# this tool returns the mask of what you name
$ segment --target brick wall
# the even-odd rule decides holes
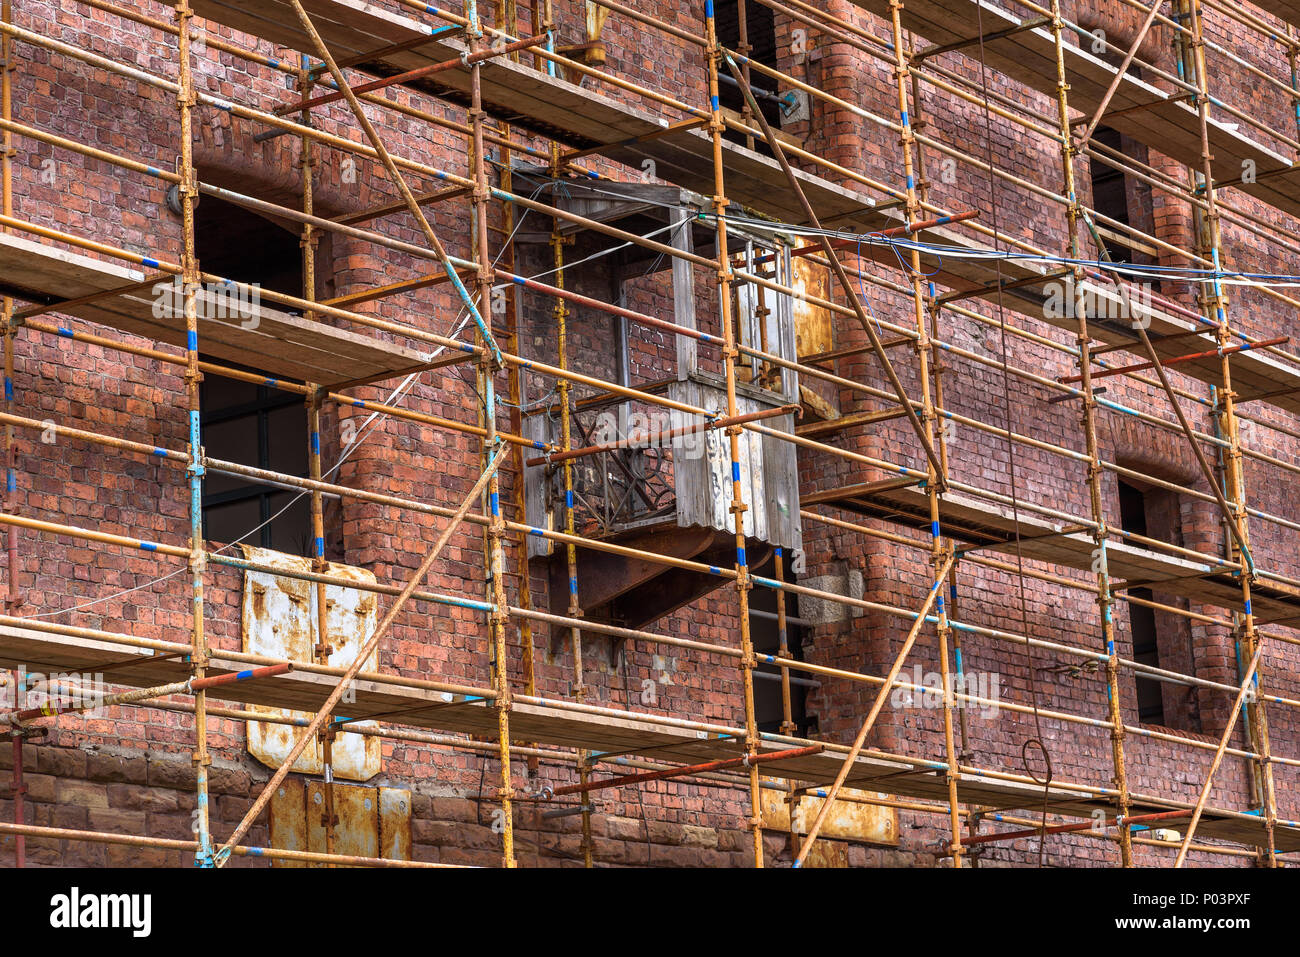
[[[192,717],[168,711],[115,707],[100,717],[61,717],[45,742],[24,749],[31,823],[190,838]],[[15,412],[177,449],[185,446],[179,367],[27,332],[18,336]],[[18,575],[27,615],[158,639],[188,640],[183,563],[22,531]],[[187,503],[183,469],[66,440],[48,446],[21,432],[17,504],[28,515],[184,546]],[[182,234],[155,181],[19,137],[15,179],[16,216],[121,247],[176,260]],[[14,111],[19,120],[169,169],[175,158],[176,109],[162,92],[20,44]],[[602,793],[595,821],[595,859],[602,864],[740,866],[751,856],[743,791],[665,783]],[[494,864],[500,839],[489,827],[496,763],[475,754],[385,740],[381,782],[412,789],[414,854],[423,861]],[[731,660],[631,642],[611,665],[606,638],[586,636],[588,703],[640,709],[643,680],[657,680],[655,712],[729,724],[740,722],[739,677]],[[1046,405],[1047,391],[995,369],[1002,347],[997,306],[963,302],[993,325],[946,313],[938,335],[989,360],[946,359],[945,403],[971,417],[1081,450],[1077,405]],[[409,422],[383,418],[337,473],[337,482],[452,507],[478,475],[477,439]],[[1094,603],[1086,593],[962,562],[957,615],[969,623],[1095,649],[1102,642]],[[1015,495],[1081,516],[1089,513],[1083,464],[960,427],[953,448],[953,477],[1000,492]],[[204,180],[293,206],[299,201],[299,141],[289,135],[257,144],[258,126],[203,108],[196,115],[196,160]],[[488,681],[488,633],[477,612],[417,604],[406,611],[380,650],[380,670],[471,684]],[[999,676],[1004,701],[1049,709],[1105,718],[1104,674],[1056,668],[1066,660],[1008,642],[967,635],[963,649],[967,670]],[[931,580],[924,552],[805,522],[808,578],[857,569],[869,600],[917,608]],[[1056,192],[1061,180],[1055,148],[962,101],[927,88],[925,133]],[[1066,248],[1064,211],[960,162],[950,182],[939,174],[944,156],[924,148],[930,201],[954,210],[974,208],[1009,235],[1056,252]],[[373,570],[380,581],[403,581],[437,536],[440,523],[375,504],[345,501],[331,521],[341,560]],[[159,34],[77,5],[16,3],[19,24],[172,77],[172,44]],[[698,47],[656,39],[615,14],[604,32],[611,72],[699,107],[706,102]],[[903,185],[896,134],[849,112],[814,103],[812,121],[792,130],[814,151],[867,178]],[[891,66],[814,34],[802,63],[783,53],[782,69],[884,117],[895,115]],[[804,650],[810,661],[883,675],[907,629],[900,619],[870,612],[814,629]],[[1199,488],[1200,474],[1181,439],[1130,417],[1103,414],[1098,425],[1103,458]],[[235,825],[270,774],[246,754],[242,723],[212,719],[214,830],[219,839]],[[430,269],[431,264],[337,235],[321,249],[324,295],[338,296]],[[1188,798],[1200,783],[1210,753],[1129,737],[1129,782],[1134,791]],[[1058,778],[1110,786],[1109,731],[1041,718],[1041,734]],[[199,60],[198,85],[211,94],[270,109],[289,97],[284,76],[211,50]],[[316,166],[316,206],[323,216],[366,208],[394,197],[381,172],[362,161],[351,178],[337,153],[326,150]],[[1004,709],[993,719],[968,714],[971,762],[1022,774],[1021,747],[1039,732],[1032,716]],[[465,176],[469,170],[458,133],[372,110],[392,151]],[[452,366],[424,374],[404,402],[409,409],[473,424],[480,413],[470,368]],[[941,712],[924,709],[886,710],[870,746],[931,759],[942,757]],[[32,864],[183,864],[179,853],[33,838],[27,849]],[[458,325],[459,303],[442,285],[357,307],[357,311],[447,334]],[[525,803],[516,820],[521,863],[557,864],[579,858],[578,818],[544,821]],[[827,740],[851,739],[874,695],[874,686],[824,678],[808,704]],[[662,633],[733,646],[738,630],[734,595],[726,588],[655,624]],[[945,819],[901,811],[899,849],[852,848],[849,863],[933,866]],[[482,597],[483,540],[477,526],[458,531],[429,579],[431,589]],[[577,372],[613,378],[610,317],[570,306],[570,359]],[[207,627],[213,648],[239,648],[240,579],[232,569],[209,569]],[[889,422],[829,439],[830,445],[897,462],[920,462],[906,422]],[[1195,674],[1232,684],[1237,668],[1226,629],[1196,620],[1186,627]],[[566,635],[534,624],[538,695],[568,696],[574,671]],[[676,347],[665,333],[633,327],[629,360],[633,383],[673,375]],[[556,361],[551,301],[530,294],[517,301],[524,354]],[[1235,318],[1253,336],[1285,333],[1290,314],[1274,300],[1233,289]],[[1245,478],[1255,506],[1282,515],[1296,493],[1290,474],[1249,461]],[[1223,539],[1213,506],[1184,496],[1178,503],[1184,545],[1217,554]],[[880,477],[831,455],[802,454],[799,472],[805,491]],[[1006,345],[1016,365],[1049,377],[1073,371],[1067,353],[1013,336]],[[1109,844],[1062,834],[1048,841],[1052,864],[1110,864],[1117,856]],[[1257,235],[1227,223],[1225,259],[1242,268],[1279,268]],[[628,280],[628,307],[672,318],[666,272]],[[453,254],[470,258],[467,203],[432,206],[432,221]],[[1282,530],[1252,523],[1257,561],[1285,574],[1300,573]],[[1156,194],[1151,199],[1156,234],[1178,245],[1192,241],[1185,208]],[[1246,766],[1230,756],[1217,776],[1213,802],[1241,806],[1246,798]],[[905,327],[912,322],[911,298],[873,286],[867,291],[875,314]],[[1284,125],[1269,91],[1244,82],[1219,95]],[[1279,646],[1264,655],[1266,682],[1286,690],[1298,667],[1294,646]],[[338,453],[342,427],[367,421],[366,411],[343,406],[325,417],[327,466]],[[1195,706],[1208,736],[1222,729],[1230,698],[1199,690]],[[696,269],[697,313],[705,331],[716,331],[717,299],[711,276]],[[1253,436],[1261,450],[1290,462],[1298,451],[1294,435],[1257,427]],[[1290,754],[1298,731],[1288,709],[1269,711],[1274,752]],[[992,90],[1050,118],[1049,100],[990,74]],[[839,361],[836,374],[884,388],[875,359],[862,355]],[[1297,818],[1295,768],[1276,767],[1281,816]],[[388,96],[460,123],[462,112],[401,88]],[[317,112],[322,130],[360,139],[341,104]],[[369,226],[406,242],[424,242],[408,216],[393,216]],[[1110,400],[1151,409],[1144,387],[1110,378]],[[572,277],[571,289],[604,298],[609,286],[598,265]],[[581,5],[558,3],[561,41],[580,40]],[[1072,337],[1009,312],[1005,321],[1065,347]],[[827,8],[885,37],[886,26],[843,0]],[[1022,844],[986,851],[988,862],[1025,863],[1037,850]],[[910,395],[919,394],[915,360],[900,348],[894,358]],[[1230,22],[1211,20],[1214,39],[1243,49],[1248,40]],[[691,28],[699,23],[677,4],[637,4]],[[835,397],[844,413],[885,406],[846,389]],[[520,624],[509,629],[511,680],[522,682]],[[978,63],[950,53],[937,62],[978,83]],[[935,639],[924,635],[910,661],[937,671]],[[867,344],[855,322],[838,323],[837,349]],[[547,608],[544,562],[531,565],[534,604]],[[1126,605],[1115,606],[1120,654],[1131,653]],[[1120,679],[1126,722],[1137,724],[1131,676]],[[280,56],[270,45],[212,26],[213,34]],[[1119,515],[1115,476],[1103,476],[1106,511]],[[539,783],[569,783],[571,771],[542,765]],[[769,858],[789,859],[784,836],[768,834]],[[503,475],[502,499],[513,519],[513,469]],[[387,399],[388,385],[356,389],[361,399]],[[672,683],[659,682],[658,654],[672,660]],[[528,396],[544,396],[553,383],[530,376]],[[515,602],[520,582],[512,548],[508,591]],[[1174,374],[1178,387],[1204,398],[1202,384]],[[626,177],[629,172],[590,157],[587,166]],[[1189,411],[1199,429],[1210,428],[1203,403]],[[12,820],[12,800],[0,789],[0,820]],[[1277,215],[1237,195],[1235,204],[1271,218]],[[1140,863],[1168,861],[1168,854],[1139,850]],[[1098,24],[1128,8],[1100,4]],[[1152,152],[1150,163],[1181,177],[1182,171]],[[1168,39],[1154,34],[1152,55],[1159,62]],[[12,839],[2,838],[0,864],[12,861]],[[716,351],[701,349],[702,364],[717,369]],[[634,95],[606,86],[607,96],[632,102]],[[779,44],[794,28],[777,16]],[[168,17],[162,4],[143,4],[150,15]],[[903,274],[866,265],[897,284]],[[1161,291],[1193,306],[1183,289]],[[1136,29],[1127,12],[1113,29]],[[1285,421],[1263,406],[1260,419]],[[248,840],[267,840],[260,824]]]

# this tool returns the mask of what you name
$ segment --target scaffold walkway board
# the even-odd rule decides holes
[[[1252,5],[1288,23],[1295,25],[1300,25],[1300,0],[1252,0]]]
[[[424,357],[416,351],[267,307],[246,298],[241,302],[219,290],[205,289],[198,297],[200,350],[207,355],[277,376],[324,384],[396,374],[423,363]],[[182,303],[170,275],[145,273],[120,263],[93,258],[52,245],[13,235],[0,235],[0,287],[17,298],[55,307],[51,310],[184,348],[187,336]],[[172,287],[156,293],[154,286],[159,283]],[[113,290],[128,290],[111,296],[98,296]]]
[[[981,22],[986,39],[982,48],[986,63],[993,70],[1050,97],[1057,95],[1057,66],[1055,42],[1049,26],[1044,25],[995,36],[1020,26],[1022,22],[991,3],[968,0],[908,0],[902,11],[903,26],[939,46],[968,40],[961,50],[974,59],[980,55]],[[1189,97],[1165,91],[1130,74],[1125,74],[1108,106],[1102,123],[1198,171],[1203,163],[1198,112]],[[1236,121],[1216,119],[1212,109],[1208,129],[1215,182],[1229,184],[1290,215],[1300,215],[1300,169],[1293,168],[1294,161],[1255,140]],[[1117,69],[1100,57],[1067,42],[1064,49],[1070,105],[1087,120],[1096,113]],[[887,19],[890,15],[888,0],[851,0],[855,5]],[[1255,182],[1240,183],[1249,162],[1254,164]],[[1297,9],[1289,0],[1284,5]]]
[[[1071,526],[1022,509],[1016,515],[1009,507],[958,493],[945,493],[940,500],[940,522],[944,534],[1002,553],[1085,571],[1093,570],[1096,546],[1090,532],[1068,531]],[[1107,546],[1107,563],[1112,580],[1122,579],[1126,586],[1141,585],[1227,609],[1245,611],[1241,588],[1229,566],[1171,555],[1123,542],[1111,542]],[[930,528],[929,500],[925,492],[915,487],[884,489],[860,484],[801,497],[801,506],[829,505],[910,527]],[[1300,626],[1300,592],[1261,578],[1252,585],[1252,608],[1259,622]]]
[[[1113,286],[1085,281],[1080,298],[1089,317],[1089,331],[1093,338],[1109,345],[1130,345],[1129,353],[1146,362],[1148,356],[1133,326],[1135,311],[1146,326],[1146,330],[1156,353],[1162,360],[1188,356],[1197,356],[1170,366],[1170,370],[1222,388],[1221,356],[1217,354],[1218,345],[1209,326],[1198,317],[1184,316],[1130,298],[1127,304]],[[1231,375],[1238,402],[1262,400],[1292,414],[1300,414],[1300,368],[1264,350],[1247,349],[1231,354]],[[1028,313],[1056,327],[1072,333],[1078,332],[1074,311],[1057,307],[1058,299],[1053,304],[1044,299],[1037,313]],[[1242,339],[1233,339],[1233,345],[1243,345]]]
[[[716,733],[677,726],[672,719],[606,708],[582,710],[515,698],[510,707],[511,738],[537,744],[614,754],[650,751],[656,760],[689,764],[742,755],[744,729],[719,726]],[[23,667],[31,674],[93,674],[104,671],[115,685],[151,687],[189,679],[188,645],[160,642],[157,650],[144,649],[110,640],[0,625],[0,668]],[[355,696],[340,716],[357,720],[390,720],[411,727],[492,738],[497,732],[497,712],[490,702],[392,683],[358,679],[352,684]],[[948,794],[943,763],[867,753],[858,757],[845,783],[850,787],[945,802]],[[208,696],[240,704],[312,712],[320,709],[338,679],[301,670],[278,676],[219,685]],[[1001,809],[1042,808],[1044,788],[963,769],[957,785],[961,802]],[[806,786],[830,784],[844,762],[843,746],[830,745],[821,753],[764,764],[763,774],[793,780]],[[1200,831],[1208,836],[1258,845],[1264,822],[1207,807]],[[1111,801],[1075,788],[1049,787],[1046,801],[1049,812],[1087,817],[1097,810],[1114,811]],[[1274,833],[1279,851],[1300,849],[1300,828],[1279,823]],[[208,676],[244,670],[250,665],[223,657],[221,650],[212,650]],[[1186,808],[1191,805],[1137,800],[1130,805],[1131,814]],[[799,739],[767,735],[760,751],[782,751],[799,744]]]
[[[617,161],[648,172],[645,160],[654,161],[653,175],[709,196],[715,193],[711,138],[699,129],[669,129],[668,120],[501,55],[482,62],[481,74],[483,105],[490,114],[515,127],[586,149],[594,148]],[[334,57],[383,78],[459,58],[468,48],[460,35],[431,36],[446,23],[435,19],[426,22],[358,0],[305,0],[303,5]],[[732,143],[723,143],[727,196],[733,203],[788,223],[806,223],[803,209],[791,193],[778,162]],[[315,57],[316,50],[289,3],[279,0],[195,0],[196,14]],[[813,175],[798,173],[806,195],[824,224],[866,229],[898,225],[897,215],[883,219],[871,198]],[[413,80],[409,85],[452,102],[469,103],[470,73],[458,67]]]
[[[666,122],[637,108],[499,56],[482,64],[484,106],[512,125],[563,138],[581,147],[599,145],[605,155],[638,170],[650,159],[656,176],[710,197],[715,191],[711,141],[700,129],[677,129],[665,134]],[[460,40],[445,36],[412,46],[432,28],[402,14],[381,10],[359,0],[308,0],[303,4],[335,56],[358,59],[367,72],[390,75],[458,57],[466,49]],[[922,257],[923,271],[940,285],[996,301],[1033,318],[1055,321],[1048,303],[1055,274],[1037,262],[927,254]],[[731,201],[786,223],[806,223],[804,212],[775,160],[735,143],[724,142],[725,189]],[[313,46],[284,0],[195,0],[198,14],[311,54]],[[875,209],[871,198],[817,176],[799,171],[800,183],[823,225],[864,230],[887,228],[905,222],[899,209]],[[1234,385],[1242,402],[1264,396],[1284,410],[1300,413],[1300,373],[1267,356],[1247,352],[1233,358]],[[452,69],[412,83],[439,96],[463,97],[470,81],[466,71]],[[925,242],[969,252],[986,248],[962,231],[940,226],[923,232]],[[1215,385],[1222,380],[1217,357],[1180,364],[1179,371]],[[1163,358],[1214,348],[1215,342],[1206,336],[1156,348]],[[898,266],[897,252],[888,245],[865,245],[860,251],[886,267]],[[1191,323],[1158,315],[1152,338],[1167,332],[1187,333]],[[1104,315],[1119,315],[1122,308],[1118,294],[1102,289],[1095,300]],[[1099,333],[1110,344],[1126,341],[1121,332]],[[959,0],[929,0],[961,7]],[[1061,324],[1074,332],[1073,317]]]

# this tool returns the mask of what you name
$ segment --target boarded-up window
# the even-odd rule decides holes
[[[243,648],[245,652],[304,662],[314,661],[318,639],[317,588],[315,583],[265,572],[246,571],[242,607]],[[326,587],[328,644],[334,649],[327,663],[336,668],[348,668],[377,624],[377,606],[375,592],[332,585]],[[333,740],[332,752],[335,777],[353,780],[367,780],[380,772],[381,742],[377,737],[342,732]],[[248,721],[248,751],[263,764],[277,769],[286,758],[303,729],[298,725]],[[244,545],[244,555],[250,562],[300,574],[311,571],[310,560]],[[292,770],[317,775],[324,771],[320,743],[313,743],[303,751]],[[327,563],[326,574],[369,584],[376,582],[372,572],[336,563]],[[311,718],[309,712],[253,706],[255,710],[296,718]],[[361,670],[375,670],[377,653],[373,651]],[[347,717],[347,693],[335,714]],[[357,727],[375,726],[373,722],[356,722]]]

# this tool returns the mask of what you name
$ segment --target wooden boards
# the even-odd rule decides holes
[[[1095,545],[1090,532],[1060,533],[1071,526],[1022,509],[1014,516],[1010,508],[959,493],[946,493],[940,500],[940,521],[945,534],[1007,554],[1019,553],[1029,559],[1087,571],[1093,566]],[[1224,608],[1245,611],[1241,588],[1230,570],[1218,563],[1171,555],[1121,542],[1110,542],[1106,550],[1111,577],[1131,584],[1141,583],[1161,592],[1168,592]],[[825,504],[913,527],[930,528],[928,495],[916,487],[884,489],[856,486],[804,496],[801,505]],[[1252,586],[1252,608],[1259,622],[1300,626],[1300,592],[1262,578]]]
[[[1215,182],[1226,182],[1284,212],[1300,216],[1300,169],[1292,169],[1294,157],[1279,152],[1254,138],[1261,134],[1227,117],[1221,109],[1211,108],[1208,130]],[[1108,107],[1102,123],[1190,167],[1201,169],[1202,151],[1198,114],[1188,99],[1167,92],[1130,74],[1124,75]],[[937,45],[979,38],[981,23],[986,36],[1018,26],[1022,21],[985,0],[908,0],[902,11],[903,25]],[[985,62],[992,69],[1048,96],[1056,97],[1057,71],[1055,43],[1049,27],[1036,27],[983,43]],[[1070,105],[1088,120],[1095,114],[1116,72],[1116,67],[1084,49],[1065,43],[1064,50]],[[891,15],[887,0],[851,0],[856,5],[886,19]],[[1238,183],[1249,163],[1254,163],[1255,183]],[[981,54],[977,41],[962,48],[973,59]]]
[[[238,304],[218,290],[206,289],[199,297],[199,346],[205,355],[283,377],[324,384],[395,374],[420,364],[424,358],[419,352],[253,303]],[[15,235],[0,235],[0,286],[17,297],[44,304],[59,303],[136,285],[130,292],[56,308],[59,314],[70,315],[183,348],[186,338],[184,318],[171,276],[157,275],[157,283],[145,284],[150,275],[122,264],[98,259]]]
[[[484,103],[494,114],[516,126],[585,147],[601,147],[600,152],[637,170],[652,162],[654,175],[710,197],[715,189],[711,141],[701,129],[668,129],[669,120],[502,57],[483,64]],[[307,0],[304,6],[337,57],[358,58],[366,69],[385,76],[458,57],[465,47],[458,38],[430,36],[433,26],[356,0]],[[1072,316],[1055,316],[1047,306],[1055,281],[1049,268],[1036,262],[959,255],[987,248],[982,238],[949,228],[935,228],[918,237],[929,243],[952,247],[953,254],[923,254],[922,270],[940,285],[1001,303],[1019,313],[1075,331]],[[775,160],[728,141],[724,146],[724,187],[734,203],[789,224],[805,223],[803,210]],[[198,14],[279,43],[313,52],[290,6],[283,0],[195,0]],[[876,209],[873,201],[856,190],[800,171],[799,181],[824,225],[865,230],[885,228],[903,223],[899,209]],[[1265,353],[1244,353],[1233,358],[1234,384],[1242,402],[1265,396],[1278,407],[1300,414],[1300,372]],[[967,0],[920,0],[905,7],[905,15],[916,19],[912,28],[937,41],[963,37],[976,8]],[[1045,83],[1044,32],[1032,31],[985,45],[1000,55],[994,67],[1032,84]],[[1158,111],[1137,112],[1164,150],[1182,142],[1190,162],[1199,158],[1199,140],[1184,143],[1192,114],[1183,102],[1172,102]],[[1101,98],[1113,71],[1105,62],[1070,46],[1069,54],[1080,106]],[[1253,156],[1262,172],[1286,161],[1237,144],[1247,142],[1226,126],[1215,126],[1227,141],[1214,140],[1214,150],[1224,163]],[[413,86],[455,100],[468,90],[468,72],[454,68],[415,82]],[[1178,371],[1213,384],[1221,384],[1218,359],[1212,358],[1179,365]],[[1207,335],[1156,347],[1162,358],[1215,348]],[[1159,313],[1150,331],[1152,338],[1191,330],[1193,321]],[[1120,297],[1102,287],[1093,298],[1101,315],[1118,315]],[[888,268],[899,261],[892,246],[863,246],[862,253]],[[1131,99],[1164,97],[1160,91],[1126,78],[1120,91]],[[1132,340],[1131,335],[1096,324],[1094,333],[1109,345]],[[1006,16],[987,7],[986,32],[1005,24]],[[1151,117],[1171,111],[1172,120],[1157,127]],[[879,8],[884,0],[855,0],[867,9]],[[1023,284],[997,293],[998,282]],[[1282,179],[1266,178],[1262,183],[1277,189]],[[412,47],[423,35],[431,38],[423,46]],[[1055,84],[1053,46],[1050,79]]]
[[[484,108],[497,118],[535,134],[555,138],[581,149],[603,147],[600,152],[631,167],[710,196],[715,192],[711,138],[699,129],[677,130],[665,135],[669,119],[500,56],[483,62],[481,73]],[[333,54],[342,61],[358,59],[358,68],[384,77],[460,57],[468,48],[459,37],[430,35],[447,23],[433,18],[426,22],[358,0],[307,0],[302,4]],[[776,161],[729,142],[723,145],[727,196],[735,203],[788,223],[805,223],[805,216]],[[199,15],[314,56],[316,51],[289,3],[279,0],[197,0],[193,9]],[[875,210],[875,201],[859,192],[808,174],[797,174],[819,218],[829,225],[868,229],[901,223],[896,211],[887,223]],[[469,103],[470,73],[456,67],[411,82],[412,87],[461,104]],[[702,76],[697,98],[702,113],[705,101]],[[674,90],[675,97],[690,100],[689,91]],[[421,36],[430,37],[427,43],[412,48]]]
[[[511,735],[519,740],[612,754],[653,748],[654,759],[689,764],[743,754],[743,728],[718,725],[715,733],[680,728],[669,718],[612,709],[581,712],[536,699],[514,700],[511,709]],[[187,679],[190,669],[181,657],[167,657],[115,641],[0,626],[0,668],[22,667],[31,672],[93,674],[110,666],[112,683],[142,688]],[[498,718],[491,704],[482,700],[467,701],[437,692],[359,679],[352,684],[356,699],[346,705],[346,717],[380,719],[397,715],[401,725],[494,737]],[[947,802],[946,764],[867,752],[857,758],[845,784],[851,787]],[[298,671],[284,675],[223,685],[209,692],[209,698],[305,711],[317,711],[337,682],[335,678]],[[966,768],[958,777],[961,802],[1005,809],[1041,807],[1045,798],[1041,786],[1003,780]],[[827,784],[834,779],[845,758],[844,746],[829,744],[823,753],[762,765],[764,775],[791,779],[806,786]],[[1263,821],[1209,808],[1199,829],[1204,834],[1249,843],[1262,839]],[[1053,786],[1047,792],[1048,811],[1087,817],[1097,809],[1114,811],[1110,802],[1084,791]],[[1284,851],[1300,849],[1300,828],[1280,823],[1275,832],[1277,847]],[[207,673],[216,675],[248,668],[214,650]],[[1186,803],[1135,800],[1132,814],[1189,807]],[[776,751],[798,746],[798,740],[765,734],[761,751]],[[182,656],[190,646],[174,644],[173,649]]]
[[[1251,5],[1288,23],[1300,26],[1300,0],[1251,0]]]

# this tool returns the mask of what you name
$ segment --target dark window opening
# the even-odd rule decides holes
[[[1134,588],[1127,591],[1133,660],[1138,663],[1182,674],[1195,674],[1195,660],[1192,652],[1190,622],[1173,612],[1150,607],[1147,601],[1168,605],[1180,602],[1175,596],[1155,595],[1150,588]],[[1177,495],[1157,488],[1145,489],[1121,480],[1118,484],[1121,526],[1124,531],[1154,540],[1179,544],[1178,528],[1179,510]],[[1184,731],[1199,732],[1201,728],[1195,689],[1134,673],[1134,689],[1140,723]],[[1144,542],[1134,541],[1134,547],[1147,547]]]
[[[209,375],[202,384],[202,441],[209,457],[302,477],[308,475],[307,416],[302,398],[270,387]],[[236,476],[211,472],[205,477],[203,502],[204,538],[224,543],[239,541],[309,558],[313,554],[309,497],[288,488],[248,482]]]
[[[745,4],[746,34],[750,50],[748,56],[752,61],[774,69],[778,68],[775,17],[774,11],[754,0],[742,0]],[[731,50],[738,50],[740,43],[739,13],[741,0],[720,0],[715,5],[715,21],[719,43]],[[750,84],[763,115],[774,129],[780,130],[782,115],[776,90],[776,80],[751,70]],[[719,71],[719,102],[723,108],[740,114],[744,112],[745,100],[743,93],[726,67]],[[746,138],[744,134],[728,129],[724,135],[734,142],[744,142]],[[766,153],[767,148],[760,135],[756,135],[756,148]],[[758,128],[756,120],[750,124]]]
[[[257,384],[207,374],[201,386],[201,440],[209,457],[306,478],[309,469],[306,409],[301,396]],[[303,274],[299,236],[268,220],[212,197],[204,197],[196,211],[196,249],[201,268],[206,272],[294,295],[302,295]],[[249,482],[238,476],[209,472],[204,481],[203,501],[204,538],[223,543],[241,541],[295,555],[314,555],[309,497],[289,488]],[[213,358],[215,362],[231,366],[229,361]]]
[[[1093,208],[1097,213],[1131,227],[1127,179],[1125,174],[1100,160],[1094,158],[1090,163],[1093,203]],[[1130,247],[1107,235],[1113,228],[1104,223],[1097,223],[1103,244],[1111,260],[1118,263],[1130,263],[1133,259],[1133,252]],[[1093,140],[1123,154],[1121,136],[1118,131],[1100,125],[1094,133]]]
[[[1155,609],[1130,601],[1129,612],[1134,660],[1140,663],[1160,667],[1159,645]],[[1119,481],[1119,494],[1121,513],[1121,526],[1125,531],[1144,536],[1148,534],[1145,497],[1141,490],[1125,482]],[[1140,722],[1165,726],[1161,682],[1137,676],[1135,680]],[[1153,601],[1153,594],[1149,588],[1130,589],[1129,596],[1146,601]]]
[[[1158,261],[1158,249],[1143,236],[1156,236],[1155,206],[1156,200],[1150,185],[1118,169],[1102,158],[1140,167],[1148,163],[1148,152],[1146,146],[1111,128],[1099,125],[1091,141],[1095,155],[1090,157],[1089,170],[1092,192],[1093,219],[1102,245],[1112,262],[1151,266]],[[1161,289],[1159,280],[1142,280],[1143,285],[1149,284],[1154,292]],[[1141,235],[1135,235],[1122,227],[1134,229]]]
[[[781,733],[784,716],[783,691],[779,667],[761,663],[754,673],[754,696],[756,721],[761,732]],[[777,593],[769,589],[755,589],[750,596],[750,629],[755,652],[760,655],[778,655],[780,651],[780,635],[777,618]],[[795,726],[793,734],[805,738],[817,731],[817,718],[806,713],[807,692],[817,684],[810,673],[790,670],[791,719]],[[803,628],[798,622],[796,596],[786,595],[788,656],[796,660],[803,660]],[[767,575],[773,566],[769,561]]]

